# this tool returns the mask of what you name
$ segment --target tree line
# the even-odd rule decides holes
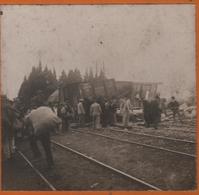
[[[102,80],[106,79],[106,76],[104,67],[102,67],[98,72],[96,67],[95,74],[92,68],[86,69],[86,70],[83,76],[78,68],[72,69],[67,72],[64,70],[62,70],[61,74],[58,79],[55,69],[51,70],[47,66],[43,67],[41,62],[39,62],[38,66],[33,66],[31,71],[29,75],[24,77],[24,79],[20,87],[17,99],[20,104],[20,108],[24,111],[26,111],[31,106],[33,102],[37,102],[38,104],[41,102],[45,102],[52,93],[60,86],[64,86],[71,83],[80,82],[93,82]]]

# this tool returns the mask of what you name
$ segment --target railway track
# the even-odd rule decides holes
[[[154,149],[162,151],[167,152],[173,153],[177,155],[185,156],[195,159],[196,157],[196,155],[190,154],[185,152],[181,152],[176,150],[168,149],[169,148],[160,147],[148,144],[141,143],[136,141],[130,141],[126,139],[122,139],[113,137],[108,135],[106,135],[99,133],[95,133],[90,131],[84,130],[85,131],[75,129],[73,130],[74,132],[90,134],[95,136],[99,136],[107,139],[114,140],[125,143],[132,144],[140,146],[144,146],[145,147]]]
[[[164,124],[160,124],[160,128],[159,126],[158,130],[166,131],[164,130],[171,131],[182,132],[186,133],[190,133],[195,134],[196,132],[197,131],[187,130],[179,129],[179,127],[183,127],[179,125],[179,126],[174,126],[177,128],[178,127],[178,129],[174,129],[166,126]],[[138,125],[134,126],[130,126],[130,128],[134,128],[143,129],[139,126]],[[124,128],[124,126],[119,124],[115,125],[115,126],[120,128]],[[164,129],[160,129],[161,125],[163,128]],[[188,127],[190,127],[189,125]]]
[[[158,180],[155,179],[155,181],[150,179],[150,177],[145,177],[145,176],[141,174],[141,175],[137,172],[135,175],[134,171],[134,167],[132,170],[128,168],[123,170],[123,168],[119,166],[119,167],[114,163],[109,162],[104,160],[100,161],[90,156],[96,156],[91,154],[93,153],[88,152],[88,154],[83,153],[83,151],[78,149],[77,150],[72,147],[72,148],[65,145],[65,142],[62,143],[52,140],[52,144],[55,146],[56,150],[60,148],[64,151],[59,150],[53,154],[56,156],[58,152],[59,153],[59,158],[61,153],[61,156],[65,156],[65,157],[64,161],[62,158],[60,159],[57,158],[55,162],[57,162],[56,165],[57,166],[55,171],[56,173],[58,169],[62,171],[58,171],[59,172],[64,175],[67,171],[61,169],[60,165],[68,166],[69,165],[64,163],[69,160],[68,159],[76,165],[76,169],[82,169],[80,165],[82,160],[80,159],[82,158],[90,162],[91,164],[87,166],[85,174],[90,174],[90,169],[93,165],[92,166],[93,163],[95,167],[98,166],[98,168],[94,168],[94,169],[99,171],[100,175],[102,174],[106,174],[101,170],[100,172],[100,167],[105,169],[106,173],[106,169],[110,172],[109,175],[115,174],[116,176],[112,177],[115,179],[115,177],[120,178],[124,178],[126,184],[127,183],[129,179],[132,183],[132,188],[129,190],[136,190],[135,184],[139,185],[138,190],[158,190],[158,191],[171,189],[169,188],[163,183],[161,182],[165,181],[162,178],[159,186]],[[78,188],[71,189],[67,188],[62,187],[64,186],[63,182],[68,182],[68,176],[65,176],[65,178],[60,177],[60,180],[56,179],[57,180],[53,180],[47,173],[44,173],[45,176],[43,176],[44,180],[48,182],[51,186],[50,189],[54,191],[57,190],[79,190],[79,188]],[[38,165],[35,167],[26,156],[22,153],[22,157],[27,161],[28,160],[28,164],[35,170],[36,170],[37,174],[40,173],[39,176],[42,175],[43,170],[42,170],[40,165],[38,170],[37,169]],[[75,156],[79,156],[77,161],[75,163],[71,160],[71,154],[73,159],[73,154],[75,154]],[[104,179],[103,177],[103,181],[110,181],[113,179]],[[100,178],[101,176],[97,176],[95,173],[95,178]],[[75,179],[75,181],[80,181],[80,179]],[[114,182],[113,186],[118,186]],[[27,152],[27,156],[29,156],[28,150]],[[122,189],[127,189],[123,187]],[[86,188],[87,190],[91,188]],[[103,189],[104,188],[100,188],[100,190]],[[68,152],[68,154],[66,153],[64,152]],[[90,177],[89,175],[89,179],[90,181]],[[99,187],[103,187],[103,184],[102,186]],[[67,141],[66,144],[68,144]],[[186,159],[189,160],[189,158]],[[41,172],[39,170],[40,168]],[[71,169],[70,167],[69,170]],[[63,184],[58,184],[61,183]],[[81,189],[84,190],[86,189]]]
[[[55,145],[63,149],[71,152],[79,156],[80,156],[85,159],[91,161],[91,162],[96,164],[111,171],[128,179],[134,181],[132,182],[137,182],[141,184],[142,185],[146,186],[147,188],[151,190],[155,190],[162,191],[162,189],[143,180],[139,178],[135,177],[113,167],[102,162],[97,160],[82,153],[69,147],[57,142],[53,140],[51,142]]]
[[[28,164],[33,170],[43,181],[48,187],[51,191],[57,191],[55,187],[51,184],[47,178],[36,168],[26,156],[27,155],[23,154],[20,150],[17,150],[17,152]]]
[[[66,146],[62,144],[52,140],[51,143],[59,148],[63,150],[71,153],[90,162],[96,166],[101,167],[109,171],[109,177],[115,177],[112,175],[116,175],[119,178],[123,178],[124,181],[122,182],[126,181],[127,184],[128,187],[129,183],[132,185],[132,189],[130,190],[134,190],[134,188],[140,190],[158,191],[162,191],[162,189],[151,184],[138,178],[128,174],[111,166],[99,161],[80,152]],[[68,190],[66,189],[62,189],[57,183],[65,183],[65,181],[59,180],[61,181],[56,181],[56,186],[58,185],[59,187],[54,187],[55,185],[53,184],[51,184],[50,180],[52,180],[52,178],[47,178],[50,176],[43,176],[45,175],[41,173],[37,167],[33,165],[26,155],[22,152],[18,150],[18,154],[23,158],[34,171],[45,183],[49,188],[51,191],[64,190]],[[95,168],[95,170],[98,170],[100,168]],[[100,174],[105,174],[102,172],[100,172]],[[117,180],[121,182],[121,179],[119,179]],[[89,174],[88,171],[87,174]]]
[[[140,133],[134,132],[127,130],[123,131],[125,130],[121,130],[109,128],[109,130],[113,131],[118,132],[126,133],[134,135],[139,135],[149,137],[162,139],[167,140],[180,142],[185,143],[196,144],[196,142],[188,140],[182,139],[173,138],[169,137],[154,135],[144,133]]]

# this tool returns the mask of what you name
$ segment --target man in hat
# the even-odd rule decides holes
[[[84,99],[83,101],[83,99],[79,99],[79,101],[77,105],[77,111],[79,123],[80,127],[83,127],[85,122],[85,110],[83,104]]]

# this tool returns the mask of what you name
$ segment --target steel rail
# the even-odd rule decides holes
[[[75,132],[84,133],[94,135],[100,136],[108,139],[115,140],[126,143],[131,144],[139,145],[142,146],[150,148],[164,151],[174,153],[180,155],[188,156],[189,157],[196,158],[196,156],[191,154],[186,153],[177,151],[175,150],[168,149],[161,147],[154,146],[146,144],[143,144],[138,142],[126,140],[122,139],[114,138],[113,137],[100,134],[86,131],[76,130],[72,130]]]
[[[53,140],[51,140],[52,143],[62,148],[62,149],[66,149],[73,153],[74,153],[82,157],[95,163],[112,171],[116,172],[116,173],[126,177],[129,179],[133,180],[142,184],[153,189],[154,190],[162,191],[162,189],[161,189],[138,178],[128,174],[122,171],[112,167],[112,166],[106,164],[95,159],[84,154],[69,147],[57,142]]]
[[[144,133],[131,132],[131,131],[113,129],[109,128],[108,130],[113,131],[125,133],[137,135],[142,135],[147,137],[151,137],[163,139],[168,140],[181,142],[186,143],[196,144],[196,142],[192,141],[179,139],[175,138],[166,137],[164,136],[152,135]]]
[[[22,157],[29,165],[35,172],[48,186],[52,191],[57,191],[55,187],[43,176],[40,172],[28,159],[21,151],[17,150],[17,151]]]
[[[196,133],[196,131],[180,130],[174,129],[170,129],[166,128],[166,130],[173,131],[183,132],[190,133]],[[124,128],[124,126],[122,125],[116,124],[115,126],[120,128]],[[134,126],[130,126],[130,128],[134,128]],[[157,129],[160,130],[164,130],[162,129]],[[138,127],[140,126],[135,126]],[[180,126],[179,125],[179,127],[180,127]]]

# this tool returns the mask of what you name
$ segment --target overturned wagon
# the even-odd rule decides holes
[[[128,95],[131,99],[132,105],[135,107],[142,107],[142,102],[141,100],[145,99],[149,100],[154,98],[157,93],[158,89],[158,86],[162,83],[156,82],[139,82],[121,81],[117,81],[116,84],[118,93],[121,97],[128,94]]]
[[[77,104],[79,98],[89,99],[92,100],[93,98],[100,97],[111,98],[117,95],[117,90],[116,86],[115,81],[114,79],[107,79],[102,81],[88,82],[81,82],[68,84],[59,88],[59,102],[64,102],[67,98],[70,103],[73,106]]]

